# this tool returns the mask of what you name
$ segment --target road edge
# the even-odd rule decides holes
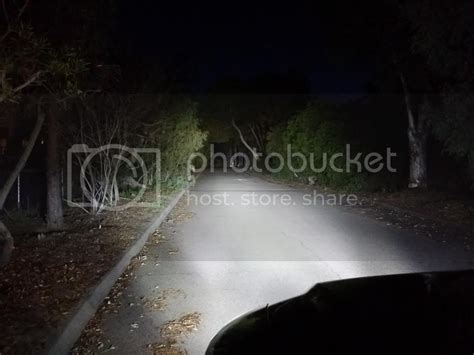
[[[189,188],[188,186],[180,191],[171,201],[163,211],[149,225],[145,231],[124,254],[115,266],[104,275],[101,280],[80,302],[74,313],[54,337],[47,347],[45,353],[53,355],[60,354],[68,354],[81,335],[88,322],[93,318],[96,312],[118,279],[126,269],[133,258],[140,252],[152,233],[159,227]]]
[[[470,228],[466,226],[457,224],[451,221],[443,219],[437,219],[431,216],[415,211],[411,209],[403,208],[387,202],[383,202],[372,199],[372,198],[363,197],[358,199],[360,204],[367,205],[375,205],[384,208],[393,210],[398,213],[403,214],[407,214],[424,221],[438,224],[450,228],[456,229],[465,233],[471,233]],[[246,173],[250,176],[255,177],[271,183],[287,186],[295,189],[306,190],[314,189],[317,186],[296,182],[294,183],[276,179],[268,175],[261,173]],[[331,190],[331,193],[339,193],[335,190]],[[322,193],[328,192],[323,188]]]

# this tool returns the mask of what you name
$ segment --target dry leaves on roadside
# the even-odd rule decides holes
[[[166,289],[162,291],[158,297],[152,298],[146,298],[144,304],[145,307],[153,311],[164,311],[167,306],[169,301],[178,297],[186,297],[185,292],[179,289],[169,288],[171,289]]]
[[[176,340],[169,340],[169,339],[164,342],[160,343],[155,343],[149,344],[147,345],[147,349],[154,355],[183,355],[187,354],[187,351],[180,346],[177,342]]]
[[[47,340],[50,332],[68,316],[80,300],[117,261],[124,252],[146,226],[154,214],[150,211],[136,210],[125,213],[109,213],[102,221],[102,228],[98,228],[96,219],[76,209],[67,209],[65,214],[66,230],[58,232],[33,232],[40,226],[17,226],[15,221],[9,221],[9,227],[14,234],[16,246],[10,263],[0,270],[0,323],[4,331],[0,340],[0,352],[11,353],[40,352]]]
[[[197,312],[187,314],[176,320],[172,320],[167,322],[161,327],[160,331],[162,338],[171,338],[188,334],[189,333],[198,329],[198,325],[200,324],[200,320],[201,314]]]

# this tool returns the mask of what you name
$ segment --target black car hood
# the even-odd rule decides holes
[[[247,314],[231,322],[216,335],[208,347],[207,354],[371,354],[472,354],[474,350],[474,271],[458,271],[454,272],[421,273],[371,277],[343,280],[318,284],[305,294]]]

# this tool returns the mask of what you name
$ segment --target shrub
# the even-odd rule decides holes
[[[161,155],[161,174],[162,182],[165,187],[172,189],[181,188],[186,182],[187,164],[189,156],[202,148],[208,134],[200,129],[200,122],[197,116],[197,105],[189,100],[185,100],[175,104],[169,109],[156,121],[158,128],[154,130],[151,141],[154,146],[160,147]]]
[[[266,148],[267,154],[273,152],[281,154],[286,158],[287,146],[291,145],[292,152],[301,152],[309,162],[311,158],[315,167],[323,167],[323,155],[326,154],[328,158],[325,162],[328,164],[329,157],[336,153],[345,153],[345,148],[349,140],[344,121],[344,113],[341,109],[337,109],[331,105],[322,103],[310,103],[305,109],[292,117],[289,121],[274,128],[269,134]],[[319,173],[312,171],[309,166],[302,173],[294,174],[286,163],[284,169],[276,174],[276,177],[284,179],[306,178],[310,176],[315,176],[319,184],[340,189],[360,190],[366,188],[366,174],[354,172],[337,172],[327,166],[325,170]],[[337,160],[335,166],[343,168],[342,159]],[[271,162],[272,168],[276,167],[274,162]]]

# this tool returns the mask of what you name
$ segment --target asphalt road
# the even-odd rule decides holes
[[[166,223],[161,230],[167,241],[148,249],[147,259],[123,294],[120,310],[106,317],[104,327],[105,351],[114,346],[108,353],[129,354],[147,353],[146,344],[161,342],[160,329],[164,323],[194,312],[200,312],[200,323],[197,330],[176,338],[189,354],[203,354],[209,342],[219,329],[236,317],[246,312],[305,292],[316,283],[343,278],[409,272],[472,268],[472,256],[453,250],[447,246],[392,226],[344,207],[334,207],[333,195],[323,201],[321,197],[314,199],[314,193],[265,181],[257,177],[244,174],[207,173],[202,175],[195,186],[183,200],[185,217]],[[163,310],[151,310],[142,304],[148,300],[155,300],[164,294],[168,295]]]

